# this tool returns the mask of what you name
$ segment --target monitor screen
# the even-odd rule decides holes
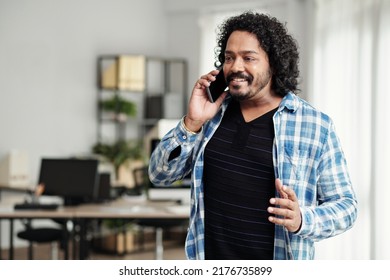
[[[99,183],[98,160],[94,159],[79,159],[67,158],[55,159],[43,158],[41,161],[39,180],[38,184],[44,184],[44,190],[43,195],[59,196],[64,198],[82,202],[93,200],[97,195]]]

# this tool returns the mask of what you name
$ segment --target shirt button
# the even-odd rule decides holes
[[[168,170],[168,166],[163,166],[163,170],[166,171]]]
[[[182,135],[184,136],[182,137],[184,140],[188,138],[187,137],[186,135]]]

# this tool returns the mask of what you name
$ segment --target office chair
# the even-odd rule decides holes
[[[17,237],[24,240],[28,241],[29,244],[28,249],[28,259],[32,260],[34,258],[33,249],[33,243],[51,243],[51,259],[58,259],[58,250],[57,243],[61,241],[61,248],[65,249],[65,257],[68,258],[67,249],[67,244],[66,225],[64,220],[60,219],[52,219],[57,223],[62,225],[62,229],[53,227],[46,227],[34,228],[32,225],[32,219],[22,219],[25,229],[17,233]],[[56,203],[52,204],[42,204],[38,203],[38,199],[44,191],[44,185],[39,184],[36,189],[34,194],[35,195],[31,194],[31,203],[27,202],[13,205],[15,209],[55,209],[59,206]]]
[[[44,227],[34,228],[30,219],[27,219],[23,221],[25,229],[17,233],[17,237],[24,240],[28,241],[29,244],[28,249],[28,259],[32,260],[34,257],[33,247],[34,243],[42,244],[43,243],[51,243],[51,259],[58,259],[58,244],[60,244],[60,248],[64,250],[65,254],[65,259],[69,258],[68,257],[68,238],[67,234],[66,225],[64,222],[59,220],[58,222],[62,224],[62,228],[48,227]]]
[[[186,220],[176,219],[158,219],[152,218],[148,219],[138,219],[134,222],[141,227],[141,229],[146,227],[150,227],[154,229],[155,233],[155,260],[163,260],[163,253],[164,249],[163,242],[163,231],[173,227],[182,226],[186,224]],[[135,168],[133,171],[134,180],[135,184],[135,188],[143,192],[147,192],[150,185],[148,174],[148,166],[142,166],[144,167]],[[141,235],[143,237],[143,229]]]

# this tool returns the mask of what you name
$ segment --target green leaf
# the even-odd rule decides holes
[[[101,101],[100,103],[102,110],[107,111],[113,112],[117,114],[122,113],[132,117],[135,117],[137,113],[136,104],[125,99],[119,96],[119,94],[115,94],[112,98],[105,100]]]

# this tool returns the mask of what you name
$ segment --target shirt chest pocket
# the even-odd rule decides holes
[[[288,178],[291,184],[295,184],[304,181],[306,176],[305,175],[307,168],[310,164],[309,151],[306,149],[299,149],[291,147],[285,147],[283,155],[284,159],[283,160],[283,169],[284,179]]]

